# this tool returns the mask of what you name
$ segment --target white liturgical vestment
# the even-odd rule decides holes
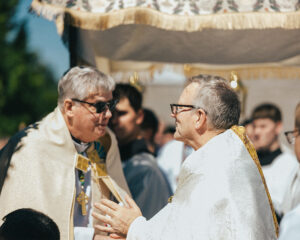
[[[300,239],[300,203],[298,206],[291,211],[284,215],[280,225],[280,234],[278,240],[296,240]]]
[[[75,182],[79,180],[75,177],[78,160],[78,154],[62,114],[58,107],[53,112],[47,115],[43,120],[32,125],[16,134],[0,152],[0,163],[6,162],[10,158],[10,164],[8,168],[3,187],[0,196],[0,225],[3,223],[2,218],[9,213],[20,208],[32,208],[45,214],[55,221],[58,226],[60,233],[60,239],[65,240],[73,240],[74,230],[73,216],[77,214],[74,211],[74,206],[77,199]],[[125,178],[123,174],[119,153],[115,137],[111,131],[107,128],[104,137],[111,140],[107,152],[105,163],[107,172],[115,181],[118,185],[129,192]],[[110,198],[110,191],[103,187],[102,180],[92,172],[90,184],[92,192],[90,202],[91,206],[103,198]],[[87,227],[87,225],[75,223],[75,227],[79,226]],[[98,224],[94,220],[92,224]]]
[[[284,199],[282,205],[282,210],[284,214],[285,214],[292,210],[300,204],[300,166],[298,163],[298,167],[294,169],[294,171],[290,174],[290,178],[289,185],[287,188]]]
[[[161,239],[184,240],[188,239],[211,240],[273,240],[277,239],[276,234],[277,223],[274,219],[272,206],[269,200],[267,191],[263,182],[264,178],[260,174],[259,169],[249,153],[243,142],[237,134],[232,130],[228,130],[213,138],[203,146],[189,156],[183,164],[179,177],[178,186],[171,203],[164,207],[161,211],[148,221],[142,217],[135,219],[131,225],[127,237],[128,240],[156,240]]]
[[[284,152],[275,158],[271,164],[262,167],[263,172],[274,206],[274,207],[279,214],[284,213],[291,210],[291,208],[287,209],[285,196],[291,184],[291,181],[293,181],[292,176],[295,176],[295,171],[297,171],[299,164],[297,161],[296,157],[292,154],[288,152]]]

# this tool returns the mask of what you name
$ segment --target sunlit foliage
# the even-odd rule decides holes
[[[17,23],[13,22],[13,17],[15,13],[18,2],[17,0],[11,0],[7,1],[0,1],[0,137],[9,136],[15,133],[19,129],[20,125],[28,125],[38,120],[44,116],[55,107],[57,97],[56,84],[50,71],[47,67],[40,63],[36,54],[31,52],[27,49],[26,22]],[[14,37],[11,37],[12,32]]]

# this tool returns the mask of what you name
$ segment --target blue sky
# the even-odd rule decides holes
[[[19,4],[17,9],[17,13],[15,17],[15,21],[20,21],[23,19],[27,19],[28,46],[29,50],[36,52],[40,57],[41,62],[47,65],[52,71],[57,81],[62,75],[69,67],[69,54],[67,49],[57,32],[56,27],[54,22],[47,20],[32,13],[29,13],[28,10],[30,6],[32,0],[19,0]],[[161,73],[157,73],[154,77],[154,82],[161,82],[166,83],[165,79],[168,78],[170,83],[182,83],[186,78],[181,74],[177,74],[172,72],[167,69]]]
[[[27,21],[28,47],[30,50],[35,52],[39,55],[41,62],[47,65],[52,71],[57,81],[61,76],[69,67],[69,55],[68,51],[66,47],[63,43],[60,37],[57,33],[55,23],[47,20],[43,18],[28,12],[31,2],[31,0],[20,0],[15,18],[17,22],[26,19]]]

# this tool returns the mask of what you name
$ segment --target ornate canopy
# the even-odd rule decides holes
[[[300,11],[300,0],[32,0],[32,10],[48,19],[56,21],[57,29],[69,45],[73,64],[85,63],[96,66],[103,71],[112,75],[118,81],[126,81],[137,71],[141,81],[155,81],[159,77],[160,85],[149,83],[144,95],[145,105],[151,108],[155,107],[155,111],[167,122],[171,123],[168,106],[171,101],[176,102],[181,91],[182,83],[186,77],[202,73],[214,74],[230,79],[230,74],[234,71],[240,76],[248,90],[245,116],[249,115],[251,109],[257,104],[267,100],[278,104],[284,111],[286,127],[292,126],[295,98],[298,94],[300,74]],[[177,84],[165,85],[177,77]],[[260,81],[247,81],[259,78]],[[173,74],[171,78],[169,73]]]
[[[76,46],[71,50],[75,52],[77,62],[88,63],[99,67],[107,73],[128,72],[136,71],[151,75],[155,69],[159,69],[166,63],[174,64],[174,69],[181,70],[187,75],[192,75],[199,72],[214,72],[227,77],[230,71],[235,70],[243,77],[251,78],[276,76],[286,78],[300,77],[300,46],[299,42],[300,38],[300,0],[153,0],[33,0],[32,9],[37,13],[51,20],[55,20],[60,33],[68,33],[68,26],[75,27],[76,31],[70,36],[69,41],[76,39]]]

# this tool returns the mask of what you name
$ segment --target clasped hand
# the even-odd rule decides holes
[[[126,236],[128,232],[129,228],[131,224],[137,217],[142,216],[142,214],[139,208],[136,204],[133,199],[126,195],[125,199],[128,205],[129,206],[121,206],[114,202],[106,199],[102,199],[99,203],[95,203],[95,208],[99,209],[102,214],[99,214],[95,212],[92,213],[92,216],[105,224],[105,226],[97,225],[94,227],[101,231],[116,234],[120,236]]]

